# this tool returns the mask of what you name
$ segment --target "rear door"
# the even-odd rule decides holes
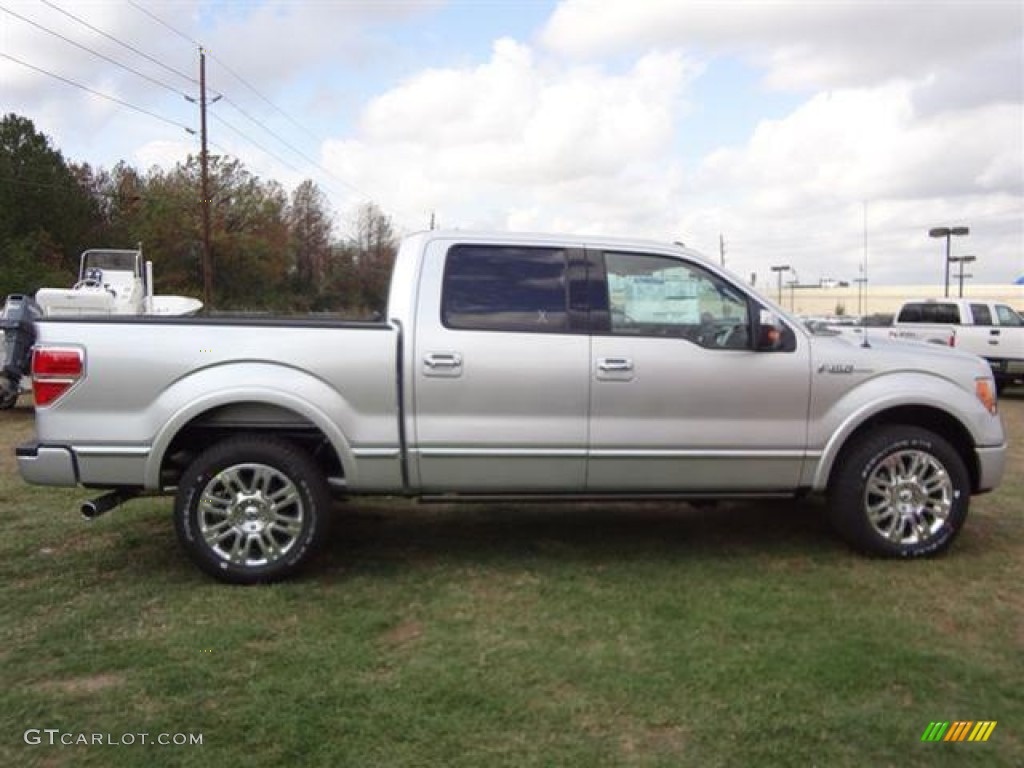
[[[596,267],[607,272],[606,316],[595,313],[595,324],[604,326],[594,336],[591,359],[591,431],[587,489],[597,492],[628,491],[658,492],[787,491],[798,486],[806,448],[810,379],[808,343],[796,333],[784,352],[754,352],[752,315],[760,306],[729,282],[700,265],[675,256],[604,251],[597,256]]]
[[[427,246],[420,281],[411,372],[415,413],[410,443],[414,484],[427,492],[581,492],[584,486],[587,440],[588,374],[590,362],[590,341],[585,328],[586,309],[573,293],[585,284],[573,277],[582,267],[582,251],[558,243],[529,245],[431,240]]]

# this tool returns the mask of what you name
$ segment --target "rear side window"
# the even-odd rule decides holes
[[[450,250],[447,257],[442,294],[442,324],[451,329],[495,331],[543,332],[552,333],[565,332],[568,327],[567,300],[567,252],[563,249],[481,245],[457,245]]]
[[[957,324],[961,322],[957,305],[945,303],[928,302],[926,303],[913,303],[905,305],[901,310],[897,322],[944,324]]]
[[[985,304],[971,304],[970,306],[973,319],[975,325],[984,326],[988,326],[992,325],[992,315],[990,309]]]

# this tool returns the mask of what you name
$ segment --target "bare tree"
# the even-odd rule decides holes
[[[288,212],[289,240],[291,254],[299,286],[305,289],[322,285],[327,273],[331,250],[332,225],[330,208],[325,196],[312,180],[305,180],[294,191]]]

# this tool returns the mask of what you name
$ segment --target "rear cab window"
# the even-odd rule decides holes
[[[910,323],[920,323],[954,325],[961,324],[960,312],[957,304],[938,302],[916,302],[905,304],[899,314],[897,322]]]
[[[972,303],[970,307],[974,325],[981,326],[991,326],[993,323],[992,314],[988,306],[984,304],[976,304]]]
[[[447,257],[442,291],[441,318],[444,326],[451,329],[465,330],[552,333],[568,332],[570,326],[568,307],[568,253],[566,249],[555,248],[462,244],[451,247]]]

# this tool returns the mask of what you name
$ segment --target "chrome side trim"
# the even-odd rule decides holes
[[[147,457],[151,450],[150,446],[132,446],[72,445],[71,448],[77,456],[88,457],[101,457],[105,456],[118,457]]]
[[[409,451],[425,458],[586,458],[588,454],[587,450],[579,449],[488,449],[466,448],[414,448]]]
[[[398,458],[402,455],[400,449],[396,448],[353,448],[352,453],[356,458],[377,459],[389,459]]]
[[[424,448],[411,448],[410,452],[426,458],[577,458],[612,459],[663,458],[700,459],[817,459],[822,455],[822,451],[807,451],[799,449],[770,449],[766,450],[730,449],[539,449]]]
[[[773,449],[763,450],[721,449],[597,449],[589,452],[590,458],[605,459],[667,458],[696,459],[796,459],[812,458],[813,454],[798,449],[792,450]]]

